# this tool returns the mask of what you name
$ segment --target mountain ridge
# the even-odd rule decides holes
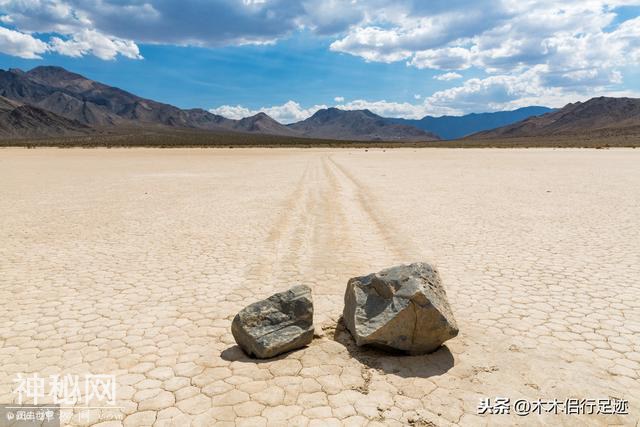
[[[255,115],[243,118],[239,120],[232,126],[234,130],[245,132],[255,132],[270,135],[295,136],[299,136],[297,132],[278,122],[264,112],[260,112]]]
[[[237,120],[229,119],[202,109],[181,109],[171,105],[140,97],[127,91],[98,82],[57,66],[40,66],[27,71],[18,69],[0,70],[0,95],[84,124],[91,127],[105,127],[110,128],[155,126],[228,132],[252,133],[307,138],[316,138],[319,134],[328,135],[331,139],[378,140],[429,140],[438,138],[413,126],[388,124],[385,119],[370,112],[341,112],[334,118],[339,121],[344,117],[356,118],[358,122],[353,124],[342,123],[343,133],[332,132],[326,127],[300,131],[294,126],[283,125],[262,112],[250,117]]]
[[[184,109],[138,96],[130,92],[95,81],[61,67],[40,66],[27,71],[14,68],[0,71],[0,137],[8,138],[31,136],[45,137],[96,132],[123,132],[131,128],[150,129],[190,129],[223,133],[256,134],[285,137],[364,141],[433,141],[441,139],[459,138],[473,129],[501,124],[494,128],[471,133],[467,138],[492,138],[582,134],[592,132],[612,134],[636,132],[640,127],[640,99],[600,97],[569,104],[557,110],[537,106],[525,107],[513,111],[436,117],[426,116],[419,120],[382,117],[368,110],[343,110],[333,107],[319,110],[305,120],[286,125],[280,123],[263,112],[239,120],[229,119],[200,108]],[[525,117],[514,122],[517,117]]]
[[[377,115],[368,110],[343,110],[332,107],[319,110],[307,119],[287,125],[292,129],[307,137],[342,140],[382,140],[433,141],[441,139],[436,135],[413,126],[391,123],[385,118]]]
[[[0,96],[0,136],[7,138],[39,138],[53,136],[76,136],[91,133],[91,128],[79,122],[65,118],[49,111]]]
[[[595,97],[583,102],[570,103],[558,110],[539,116],[529,118],[512,124],[487,131],[480,132],[469,136],[469,138],[522,137],[550,136],[555,135],[583,135],[589,133],[607,132],[628,133],[635,132],[640,126],[640,99],[630,98]]]
[[[88,79],[81,75],[56,66],[40,66],[27,71],[12,69],[8,71],[0,70],[0,95],[47,110],[72,120],[76,120],[91,126],[154,125],[163,125],[171,127],[210,129],[224,128],[225,119],[203,110],[183,110],[171,105],[143,98],[118,88]]]
[[[391,122],[395,123],[408,124],[434,133],[445,139],[458,139],[477,132],[488,130],[507,125],[530,117],[539,115],[554,111],[554,109],[541,106],[530,106],[508,111],[489,112],[479,113],[472,113],[460,116],[426,116],[420,119],[388,118]]]

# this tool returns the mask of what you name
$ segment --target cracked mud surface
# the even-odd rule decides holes
[[[100,410],[71,417],[70,425],[199,426],[214,425],[417,425],[637,425],[640,407],[640,150],[433,150],[153,149],[36,150],[0,149],[0,385],[0,403],[12,403],[15,374],[116,374],[121,420],[108,421]],[[351,277],[414,261],[430,261],[437,265],[461,334],[429,356],[404,357],[356,347],[339,321],[346,282]],[[320,336],[307,348],[267,361],[248,360],[235,345],[230,330],[231,319],[245,305],[299,283],[309,285],[314,293],[316,328]],[[481,397],[514,399],[621,398],[629,400],[629,416],[476,415]]]

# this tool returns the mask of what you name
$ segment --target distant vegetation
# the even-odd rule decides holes
[[[158,147],[165,148],[198,147],[328,147],[379,148],[407,147],[472,148],[495,147],[505,148],[520,147],[587,147],[596,148],[619,147],[640,147],[640,134],[621,134],[565,135],[557,136],[458,140],[421,142],[383,141],[341,141],[321,139],[300,138],[258,134],[220,133],[201,131],[164,131],[151,131],[133,132],[126,134],[109,134],[67,137],[55,137],[39,139],[12,139],[0,140],[0,147],[18,146],[31,148],[40,147],[59,147],[63,148],[78,147]]]

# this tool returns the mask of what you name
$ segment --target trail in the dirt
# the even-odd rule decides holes
[[[279,214],[273,219],[273,227],[269,230],[267,243],[271,248],[260,261],[252,266],[251,274],[273,286],[282,288],[294,283],[301,283],[311,285],[317,298],[317,319],[321,325],[328,318],[335,320],[340,313],[335,310],[343,296],[346,283],[350,277],[371,272],[393,264],[415,260],[418,252],[410,237],[400,235],[385,222],[369,191],[328,154],[310,157],[307,166],[296,187],[287,197],[278,209]]]

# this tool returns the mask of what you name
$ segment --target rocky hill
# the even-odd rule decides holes
[[[336,108],[320,109],[314,115],[307,119],[287,126],[305,137],[342,140],[386,140],[429,141],[440,139],[437,135],[424,131],[413,126],[391,123],[386,119],[367,110],[341,110]]]
[[[0,70],[0,95],[20,102],[44,109],[64,117],[92,126],[120,126],[161,125],[173,127],[208,129],[223,129],[231,124],[227,119],[199,109],[185,110],[166,104],[142,98],[120,89],[88,79],[78,74],[70,72],[60,67],[41,66],[26,72],[16,69]]]
[[[640,99],[625,98],[597,97],[584,102],[578,102],[569,104],[559,110],[536,117],[532,117],[516,123],[488,131],[473,134],[470,138],[528,137],[542,136],[599,133],[614,133],[637,132],[640,128]]]
[[[52,136],[70,136],[89,134],[93,130],[85,125],[77,121],[65,118],[43,109],[13,101],[4,97],[0,97],[0,137],[7,138],[42,138]]]
[[[263,112],[258,113],[258,114],[239,120],[232,125],[232,129],[241,132],[247,132],[271,135],[296,136],[300,136],[298,132],[278,122]]]

